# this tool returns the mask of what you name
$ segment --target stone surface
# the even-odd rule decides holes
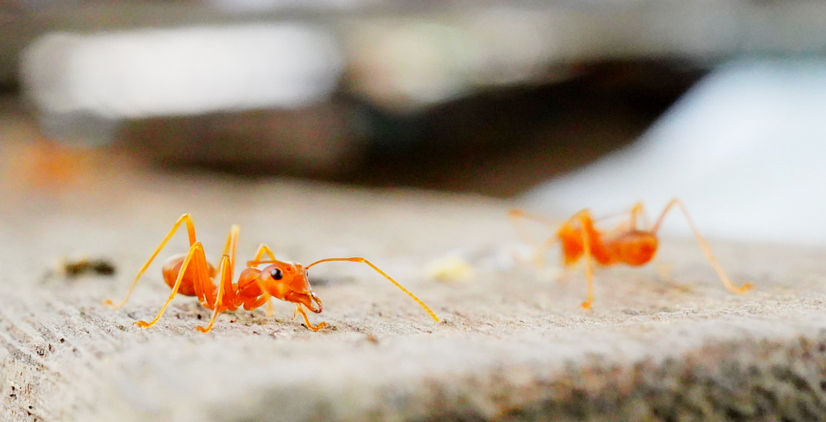
[[[711,247],[736,282],[753,281],[757,289],[739,297],[725,291],[693,241],[664,238],[658,263],[641,269],[619,268],[598,271],[594,309],[588,312],[578,307],[586,290],[581,272],[572,271],[557,281],[560,272],[554,265],[544,269],[512,264],[511,253],[523,252],[505,214],[510,204],[475,196],[445,195],[409,190],[364,190],[286,180],[257,181],[221,179],[202,175],[145,174],[120,163],[117,168],[95,167],[70,189],[60,184],[52,188],[6,184],[0,209],[0,374],[4,420],[419,420],[433,418],[460,420],[819,420],[826,414],[826,311],[823,249],[711,241]],[[436,324],[408,298],[364,265],[344,263],[315,267],[311,280],[326,309],[311,318],[331,325],[315,334],[291,319],[291,307],[280,303],[272,319],[259,311],[220,315],[213,332],[203,335],[194,329],[210,315],[191,298],[177,297],[158,324],[146,330],[132,325],[136,320],[152,318],[168,295],[157,264],[151,267],[128,304],[114,311],[99,304],[103,299],[120,297],[141,265],[183,211],[193,213],[198,234],[211,258],[219,252],[230,224],[241,224],[240,257],[250,256],[260,242],[268,242],[280,256],[306,263],[323,257],[365,255],[428,303],[443,320]],[[56,258],[81,254],[111,258],[118,270],[114,277],[90,276],[70,279],[48,274]],[[467,261],[474,274],[464,281],[438,282],[428,278],[427,266],[453,256]],[[184,251],[186,237],[181,233],[160,256]]]

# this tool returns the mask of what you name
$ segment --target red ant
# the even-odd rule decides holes
[[[584,257],[588,286],[587,299],[580,305],[587,309],[591,307],[593,300],[593,261],[602,266],[621,264],[640,266],[650,262],[658,248],[657,233],[666,215],[675,205],[679,206],[690,226],[701,248],[725,287],[731,292],[741,294],[752,288],[752,283],[747,283],[739,287],[734,286],[720,266],[694,224],[682,202],[674,198],[667,205],[654,225],[649,229],[641,228],[638,224],[638,218],[641,214],[644,221],[643,227],[648,227],[648,222],[645,216],[642,203],[637,203],[631,210],[628,220],[621,222],[615,229],[606,233],[596,229],[590,211],[585,209],[577,213],[558,228],[555,234],[538,246],[533,259],[538,263],[544,251],[549,248],[558,240],[561,244],[564,262],[566,266],[576,263],[580,258]],[[515,209],[508,214],[515,223],[517,218],[528,218],[545,224],[554,225],[549,219]]]
[[[339,261],[360,262],[368,265],[407,294],[423,308],[436,322],[440,321],[433,311],[418,298],[369,261],[360,257],[322,259],[304,267],[300,264],[278,261],[269,247],[265,244],[260,245],[253,260],[247,262],[247,267],[241,272],[237,283],[232,282],[240,226],[232,225],[223,253],[218,270],[207,262],[202,244],[196,240],[194,225],[190,214],[184,214],[176,222],[166,237],[139,271],[123,301],[115,306],[110,299],[103,303],[117,309],[127,302],[139,279],[160,251],[176,232],[182,223],[186,223],[190,246],[188,254],[173,256],[167,260],[162,270],[165,281],[173,291],[153,321],[139,321],[135,324],[141,327],[151,327],[160,319],[170,302],[178,293],[188,296],[196,296],[203,306],[214,311],[208,327],[197,326],[198,331],[207,332],[211,330],[219,312],[233,311],[242,306],[251,311],[267,303],[267,316],[273,315],[271,297],[293,303],[297,306],[293,318],[300,313],[303,317],[306,325],[311,331],[317,331],[327,325],[324,321],[315,326],[310,323],[302,305],[315,313],[323,312],[323,304],[312,290],[307,277],[307,270],[314,265],[325,262]],[[215,275],[219,275],[217,287],[214,282]],[[271,264],[261,269],[257,267],[262,264]],[[265,253],[271,259],[261,260]]]

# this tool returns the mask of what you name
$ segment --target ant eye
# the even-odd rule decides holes
[[[281,270],[279,268],[275,268],[271,270],[270,274],[273,279],[278,280],[282,279],[283,275]]]

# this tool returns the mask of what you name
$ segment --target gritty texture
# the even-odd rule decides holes
[[[657,263],[640,269],[615,268],[598,271],[594,309],[587,312],[578,306],[586,290],[580,271],[561,272],[551,262],[544,268],[514,264],[512,253],[525,253],[505,215],[509,204],[479,197],[392,190],[363,190],[288,181],[236,181],[203,177],[97,171],[96,176],[69,191],[7,191],[3,209],[0,286],[0,374],[4,420],[283,420],[671,420],[821,420],[826,412],[826,327],[822,251],[788,246],[729,244],[712,240],[711,246],[736,282],[753,281],[757,289],[740,296],[725,291],[692,240],[664,239]],[[221,314],[212,332],[203,335],[194,329],[211,315],[191,298],[177,297],[158,324],[146,330],[134,326],[135,320],[152,318],[169,293],[154,263],[125,307],[112,311],[100,301],[122,296],[135,273],[183,211],[193,212],[198,236],[214,260],[232,223],[241,224],[240,257],[250,257],[260,241],[269,243],[281,257],[307,262],[329,256],[366,256],[428,303],[443,320],[437,324],[409,299],[364,265],[339,263],[314,268],[311,280],[326,309],[311,318],[331,325],[313,333],[291,318],[291,306],[279,302],[274,318],[260,310]],[[115,277],[91,275],[69,278],[55,274],[50,267],[58,258],[82,254],[108,258],[117,265]],[[474,273],[465,281],[433,281],[425,269],[433,262],[451,256],[466,260]],[[160,256],[183,252],[187,244],[181,233]]]
[[[692,239],[663,239],[656,262],[642,268],[617,267],[598,271],[593,310],[579,308],[586,291],[581,269],[559,270],[552,250],[544,268],[513,263],[513,253],[526,253],[506,216],[511,203],[476,196],[437,194],[414,190],[358,189],[280,179],[253,180],[147,172],[113,153],[95,161],[93,153],[39,159],[36,145],[2,143],[0,195],[0,421],[65,421],[430,420],[736,420],[805,421],[826,419],[826,298],[824,250],[786,245],[733,244],[710,238],[710,246],[736,283],[753,282],[757,288],[741,296],[726,292]],[[134,321],[153,318],[168,295],[158,262],[151,266],[128,303],[115,311],[100,304],[105,298],[121,299],[135,274],[182,212],[191,212],[209,258],[216,260],[231,224],[241,225],[239,259],[251,257],[260,242],[267,242],[281,258],[307,263],[324,257],[365,256],[424,300],[443,320],[437,324],[412,301],[365,265],[335,262],[312,268],[311,282],[326,307],[312,322],[326,321],[330,327],[313,333],[292,319],[292,306],[278,302],[274,318],[260,310],[222,314],[211,333],[201,334],[195,328],[206,323],[211,313],[189,297],[176,297],[159,323],[149,329],[136,328]],[[55,265],[84,256],[114,263],[115,274],[66,277]],[[462,271],[439,273],[468,275],[464,280],[434,281],[433,264],[465,261]],[[186,250],[186,236],[180,232],[161,254],[161,259]],[[550,227],[530,227],[538,239],[552,231]],[[0,121],[0,130],[12,130],[17,121]]]

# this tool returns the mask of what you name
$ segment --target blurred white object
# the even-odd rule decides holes
[[[287,10],[294,8],[299,10],[330,9],[346,9],[367,6],[374,4],[381,4],[381,0],[315,0],[310,2],[303,0],[206,0],[205,3],[219,10],[231,13],[242,13],[276,11]]]
[[[350,65],[351,89],[384,108],[405,111],[425,108],[476,92],[482,87],[526,83],[546,83],[554,78],[548,76],[550,68],[568,68],[567,64],[558,64],[568,58],[558,51],[559,38],[549,13],[522,8],[502,7],[488,7],[481,9],[468,9],[463,13],[438,19],[432,17],[408,17],[367,20],[350,26],[344,31]],[[577,29],[572,39],[583,30]]]
[[[720,68],[695,87],[668,112],[635,144],[572,174],[552,180],[526,195],[527,207],[560,215],[572,214],[582,208],[589,208],[598,216],[628,209],[638,200],[645,201],[650,218],[656,217],[670,198],[679,197],[683,200],[702,233],[709,237],[724,237],[732,239],[826,244],[826,111],[826,60],[742,61]],[[664,232],[690,233],[683,217],[676,211],[665,220]]]
[[[305,25],[285,23],[281,24],[252,24],[237,26],[141,30],[101,33],[90,35],[56,33],[43,36],[25,51],[22,67],[25,86],[28,94],[42,113],[60,115],[86,113],[112,119],[148,117],[166,115],[191,115],[219,111],[233,111],[267,108],[295,108],[320,100],[335,88],[344,66],[344,58],[333,35],[322,29]]]

